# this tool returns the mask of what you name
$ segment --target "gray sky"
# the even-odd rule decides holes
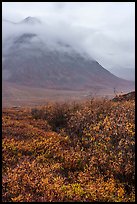
[[[71,44],[78,45],[87,52],[103,66],[109,70],[113,70],[116,68],[125,69],[125,68],[129,69],[130,68],[135,69],[135,2],[2,2],[2,15],[3,19],[7,19],[16,22],[18,22],[29,16],[37,17],[42,20],[50,26],[51,32],[54,32],[55,35],[59,36],[64,39],[66,38]]]

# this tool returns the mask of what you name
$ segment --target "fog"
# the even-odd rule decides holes
[[[92,58],[96,60],[104,67],[109,70],[118,70],[118,68],[124,71],[124,69],[135,69],[135,2],[64,2],[17,2],[2,2],[2,18],[10,21],[15,23],[12,23],[4,20],[2,26],[2,32],[3,46],[8,39],[9,41],[8,47],[12,41],[12,37],[18,36],[19,34],[26,33],[34,33],[38,35],[42,42],[49,44],[51,49],[55,47],[57,42],[62,42],[71,46],[78,51],[88,53]],[[29,16],[35,17],[41,20],[41,24],[31,25],[32,24],[27,25],[19,22]]]
[[[54,26],[45,21],[41,17],[41,23],[39,24],[30,24],[22,23],[22,21],[17,22],[19,23],[8,22],[7,20],[3,20],[2,29],[2,37],[3,47],[5,51],[5,46],[8,47],[6,50],[10,47],[15,39],[23,34],[28,33],[37,35],[37,37],[32,39],[34,43],[36,46],[36,42],[41,43],[43,44],[41,48],[41,50],[44,45],[48,46],[49,49],[54,50],[56,49],[62,51],[72,51],[74,50],[83,54],[88,54],[92,60],[92,54],[90,54],[86,48],[83,43],[85,39],[85,31],[79,26],[74,26],[64,22],[61,23],[57,22]]]

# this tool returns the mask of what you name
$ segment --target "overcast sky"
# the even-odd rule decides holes
[[[20,21],[28,16],[36,17],[44,21],[52,26],[54,34],[61,35],[63,39],[66,37],[75,44],[78,44],[94,58],[103,66],[108,70],[115,69],[128,69],[130,68],[135,69],[135,3],[133,2],[2,2],[2,15],[3,19],[7,19],[16,22]]]

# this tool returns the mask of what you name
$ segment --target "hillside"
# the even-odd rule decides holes
[[[81,90],[90,91],[94,93],[94,88],[99,92],[108,89],[111,91],[115,88],[119,91],[130,91],[134,90],[134,82],[118,78],[103,67],[94,59],[82,50],[81,50],[70,44],[64,39],[59,39],[53,35],[53,32],[49,37],[49,32],[50,28],[41,22],[37,19],[29,17],[19,23],[8,25],[11,23],[3,21],[3,33],[2,60],[3,58],[2,67],[3,81],[11,83],[16,83],[17,85],[35,88],[55,89],[60,90]],[[7,37],[6,33],[10,27],[11,25],[11,36],[10,33]]]
[[[69,202],[73,201],[92,202],[135,202],[135,100],[125,101],[120,101],[116,102],[105,99],[100,100],[92,99],[92,100],[67,103],[50,103],[45,106],[40,106],[36,108],[3,108],[2,113],[2,179],[2,196],[3,202]]]
[[[117,77],[103,67],[94,59],[81,49],[76,48],[73,44],[68,43],[66,39],[60,39],[49,32],[51,32],[50,27],[38,19],[33,17],[28,17],[23,20],[15,23],[7,20],[3,20],[2,59],[2,107],[23,106],[43,105],[47,101],[59,101],[82,100],[91,97],[104,97],[113,98],[114,94],[114,89],[119,93],[133,91],[135,90],[135,83],[127,80],[121,79]]]

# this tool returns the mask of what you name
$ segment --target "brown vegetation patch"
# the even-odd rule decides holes
[[[135,201],[135,100],[125,101],[119,101],[115,102],[104,99],[97,100],[93,99],[87,101],[76,103],[58,103],[31,109],[24,108],[14,109],[4,109],[2,115],[2,178],[2,196],[3,202],[65,202],[69,201],[106,202],[128,202]]]
[[[130,92],[126,94],[116,96],[116,97],[111,100],[116,101],[126,101],[135,100],[135,91],[131,92]]]

